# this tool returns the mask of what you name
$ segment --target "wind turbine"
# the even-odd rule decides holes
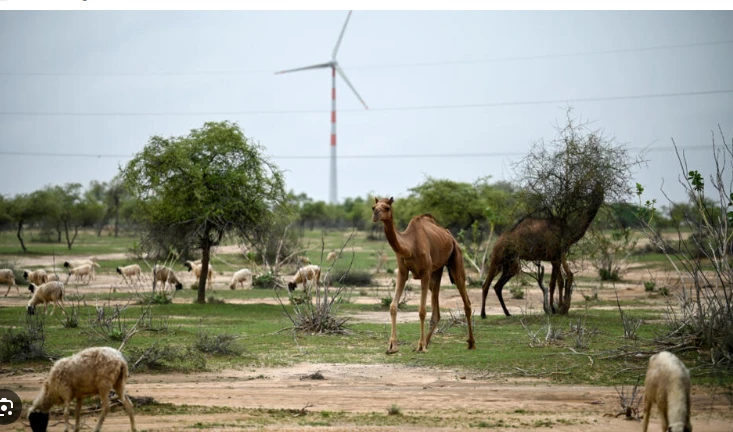
[[[336,74],[338,73],[341,77],[351,89],[367,110],[369,108],[346,76],[336,60],[336,56],[340,46],[347,24],[353,11],[349,11],[345,22],[332,53],[331,61],[324,63],[292,69],[275,72],[275,74],[279,74],[314,69],[327,68],[331,68],[332,76],[332,90],[331,94],[332,106],[331,114],[330,159],[330,175],[329,202],[333,204],[337,203],[337,186],[336,137]]]

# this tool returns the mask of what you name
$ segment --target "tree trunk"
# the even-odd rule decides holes
[[[27,252],[27,249],[24,243],[23,236],[22,237],[23,220],[22,220],[18,222],[17,238],[18,238],[23,251],[23,252]]]
[[[119,197],[115,196],[115,232],[114,237],[116,238],[118,237],[119,225],[119,207],[120,209],[119,202]]]
[[[111,212],[112,211],[108,210],[107,211],[100,222],[100,223],[97,230],[97,237],[101,237],[101,233],[104,228],[108,223],[111,216]]]
[[[208,278],[208,271],[210,258],[210,254],[211,244],[208,230],[204,235],[204,239],[202,243],[202,262],[201,275],[198,282],[198,290],[197,303],[202,304],[206,304],[206,286]]]
[[[73,237],[69,237],[69,230],[68,221],[64,221],[64,226],[66,237],[66,239],[68,250],[71,250],[74,242],[78,234],[78,226],[74,226],[74,232]]]

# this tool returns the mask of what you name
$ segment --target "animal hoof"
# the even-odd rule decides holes
[[[386,351],[387,356],[388,355],[393,354],[398,352],[398,349],[393,349],[391,348]]]

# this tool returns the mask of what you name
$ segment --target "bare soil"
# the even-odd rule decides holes
[[[339,364],[299,364],[290,367],[258,368],[189,374],[168,374],[162,375],[136,374],[130,377],[128,384],[130,395],[137,397],[148,396],[162,403],[234,408],[233,412],[205,414],[136,415],[138,428],[144,430],[183,430],[201,422],[200,428],[211,430],[249,428],[284,431],[291,430],[328,431],[347,430],[467,430],[480,424],[495,425],[494,430],[531,429],[549,425],[555,431],[614,431],[631,428],[638,429],[640,425],[617,416],[618,398],[614,387],[551,385],[542,380],[514,380],[466,375],[460,371],[387,365]],[[724,398],[714,398],[702,389],[694,389],[692,398],[693,424],[696,431],[733,431],[733,416],[730,406]],[[393,427],[357,426],[348,423],[304,427],[310,422],[321,420],[320,411],[341,412],[355,416],[375,413],[384,416],[392,405],[398,406],[406,420],[404,426]],[[19,376],[0,375],[0,387],[15,389],[23,400],[33,400],[45,375],[38,373],[26,373]],[[293,414],[276,424],[260,425],[246,409],[289,409]],[[127,416],[118,408],[105,422],[106,430],[123,430],[129,427]],[[436,424],[414,423],[412,419],[426,417],[439,419]],[[96,414],[89,414],[85,419],[87,426],[92,428],[96,421]],[[303,379],[319,371],[325,380]],[[651,430],[659,430],[657,417],[653,414]],[[302,409],[304,415],[295,418]],[[61,424],[51,430],[61,430]]]

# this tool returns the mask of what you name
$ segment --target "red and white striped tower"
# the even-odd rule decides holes
[[[339,66],[336,60],[336,56],[347,25],[351,15],[352,11],[349,11],[345,22],[332,54],[332,59],[330,62],[276,72],[276,74],[331,67],[332,71],[332,92],[331,129],[330,146],[331,150],[330,159],[330,175],[329,198],[330,203],[336,204],[338,197],[337,192],[337,174],[336,135],[336,74],[340,75],[341,77],[351,89],[367,110],[367,105],[350,82],[343,71]]]
[[[332,93],[331,97],[332,101],[331,118],[330,152],[330,171],[329,194],[329,202],[335,205],[338,201],[337,186],[337,160],[336,145],[337,141],[336,132],[336,67],[332,66]]]

